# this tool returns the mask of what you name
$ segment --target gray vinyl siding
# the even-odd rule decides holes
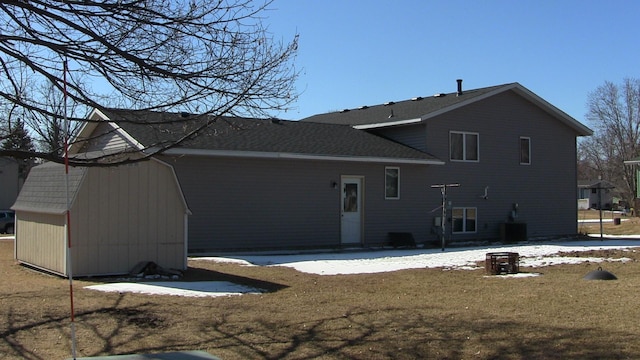
[[[183,157],[178,161],[166,160],[174,165],[192,214],[189,219],[189,253],[200,253],[221,250],[231,250],[322,247],[340,247],[340,212],[341,190],[332,188],[332,182],[340,183],[341,175],[364,176],[364,208],[363,245],[368,246],[380,245],[387,241],[388,232],[395,231],[412,232],[417,239],[425,240],[428,230],[425,226],[425,209],[434,204],[427,204],[428,193],[424,184],[427,166],[384,163],[375,164],[331,161],[277,160],[233,158]],[[399,166],[401,170],[401,200],[384,200],[385,166]]]
[[[445,165],[414,165],[387,163],[362,163],[350,162],[201,157],[166,158],[175,168],[190,208],[189,252],[193,254],[218,251],[287,248],[340,247],[340,210],[341,190],[332,188],[331,182],[340,182],[341,175],[363,176],[364,201],[363,246],[378,246],[388,241],[388,232],[411,232],[418,243],[433,243],[439,240],[433,220],[441,215],[441,192],[429,186],[436,184],[460,183],[460,187],[449,189],[448,198],[454,207],[473,207],[477,209],[477,230],[472,233],[451,235],[452,242],[500,239],[500,225],[508,221],[514,204],[518,204],[518,221],[527,223],[528,237],[571,235],[577,233],[576,194],[576,133],[536,106],[511,92],[506,92],[428,120],[425,126],[409,126],[388,130],[376,129],[381,135],[397,139],[418,139],[426,134],[426,151],[445,161]],[[449,162],[449,134],[451,130],[479,133],[479,162]],[[398,166],[400,170],[400,200],[384,200],[384,166]],[[531,138],[531,165],[520,165],[519,140],[522,135]],[[487,199],[482,198],[485,187],[489,187]],[[448,233],[451,223],[447,221]]]
[[[11,207],[16,200],[19,190],[19,178],[18,173],[19,169],[17,161],[16,161],[11,158],[0,157],[0,209],[7,209]]]
[[[489,99],[450,112],[428,121],[428,151],[437,157],[446,161],[445,169],[432,178],[434,182],[449,183],[460,183],[461,187],[450,190],[449,197],[454,206],[478,207],[478,230],[476,234],[455,235],[453,239],[497,238],[500,224],[508,221],[514,204],[518,204],[518,221],[527,223],[528,237],[539,237],[575,234],[577,230],[576,197],[576,133],[529,102],[511,92],[505,92]],[[449,135],[450,130],[474,132],[479,133],[479,162],[449,162]],[[531,165],[521,165],[519,159],[519,139],[522,135],[531,138]],[[489,187],[487,200],[481,198],[487,185]]]
[[[81,152],[106,151],[113,151],[126,149],[133,146],[123,137],[118,133],[110,123],[106,122],[98,124],[92,135],[92,138],[84,145]]]
[[[414,148],[421,151],[427,152],[426,131],[426,127],[424,123],[409,125],[392,127],[377,131],[370,131],[373,133]]]

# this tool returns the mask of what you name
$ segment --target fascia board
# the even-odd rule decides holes
[[[580,136],[589,136],[593,134],[592,130],[575,119],[530,91],[518,83],[506,85],[486,93],[424,115],[419,119],[402,120],[391,122],[372,124],[368,124],[353,126],[357,129],[369,129],[412,124],[418,123],[468,105],[477,102],[508,90],[513,90],[517,93],[543,109],[563,122],[576,130]]]
[[[86,118],[91,121],[85,121],[81,126],[77,134],[75,134],[73,138],[70,142],[69,153],[75,153],[75,147],[79,146],[83,139],[88,138],[90,134],[94,131],[98,124],[97,121],[106,121],[109,119],[100,110],[94,109]]]
[[[197,149],[168,149],[161,154],[176,156],[182,156],[186,155],[195,156],[226,157],[258,158],[275,159],[321,160],[328,161],[372,162],[379,163],[394,163],[411,164],[434,165],[444,165],[444,162],[440,160],[416,159],[391,158],[381,157],[334,156],[328,155],[304,154],[266,152],[244,151],[216,150]]]
[[[101,121],[105,122],[115,130],[117,134],[121,136],[132,146],[137,150],[141,151],[145,149],[145,147],[125,131],[117,124],[112,122],[111,119],[98,109],[94,109],[87,118],[91,121],[87,121],[82,125],[80,130],[71,143],[72,143],[71,150],[75,146],[73,145],[83,141],[83,139],[89,138],[92,133]],[[71,151],[70,151],[72,153],[76,153]]]
[[[63,215],[67,212],[66,208],[58,207],[48,207],[34,206],[26,205],[28,206],[20,205],[13,205],[10,209],[15,211],[19,211],[37,213],[53,215]]]
[[[145,146],[139,142],[117,124],[113,123],[110,122],[109,125],[113,127],[118,134],[125,138],[126,141],[130,143],[133,147],[140,151],[141,151],[145,150]]]
[[[363,130],[378,128],[395,126],[415,124],[415,123],[419,123],[423,120],[419,118],[416,119],[402,120],[390,122],[370,124],[361,125],[357,125],[353,126],[354,129]]]
[[[421,118],[422,121],[428,120],[428,119],[436,117],[449,112],[468,105],[485,99],[500,93],[507,90],[511,89],[510,85],[505,87],[501,87],[489,92],[458,103],[452,105],[424,115]]]
[[[576,130],[580,136],[589,136],[593,134],[593,130],[578,121],[558,108],[543,99],[521,85],[517,83],[511,87],[504,90],[512,90],[543,109],[563,122]]]

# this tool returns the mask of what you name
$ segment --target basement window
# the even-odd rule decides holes
[[[453,233],[476,233],[477,213],[477,208],[473,207],[460,207],[452,209],[452,217]]]
[[[399,188],[399,181],[400,171],[399,167],[385,167],[385,199],[400,199]]]

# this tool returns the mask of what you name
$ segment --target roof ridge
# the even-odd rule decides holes
[[[407,99],[391,101],[389,101],[382,103],[370,105],[363,105],[350,108],[346,108],[342,110],[329,111],[324,113],[315,114],[306,118],[323,115],[342,113],[351,111],[362,110],[378,107],[388,106],[416,101],[424,100],[432,98],[440,98],[452,96],[454,97],[458,96],[457,91],[453,91],[451,92],[437,92],[432,95],[418,96]],[[470,89],[464,90],[462,95],[467,95],[470,93],[484,93],[503,87],[509,87],[519,85],[519,83],[517,82],[503,84]],[[481,94],[473,94],[477,96]]]

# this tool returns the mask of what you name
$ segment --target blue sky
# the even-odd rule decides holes
[[[583,123],[589,125],[585,118],[587,95],[606,81],[621,83],[625,77],[640,78],[640,28],[637,23],[640,12],[640,1],[506,0],[387,1],[377,0],[275,0],[263,20],[276,40],[288,41],[298,32],[300,41],[296,66],[301,72],[297,85],[300,98],[291,111],[273,114],[281,118],[297,120],[314,114],[423,96],[456,91],[456,79],[461,78],[465,89],[477,88],[513,82],[519,83]]]

